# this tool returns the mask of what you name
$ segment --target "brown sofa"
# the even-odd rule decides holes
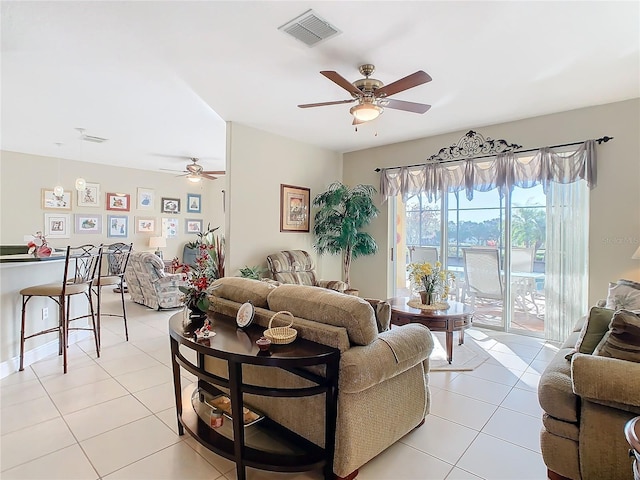
[[[240,305],[249,300],[255,305],[255,323],[266,327],[274,312],[285,310],[294,314],[294,326],[300,337],[340,349],[338,405],[334,462],[334,473],[339,477],[354,478],[359,468],[422,423],[429,410],[430,400],[428,385],[428,358],[433,348],[432,334],[425,326],[414,324],[379,332],[374,309],[368,301],[324,288],[301,285],[281,285],[276,287],[265,282],[243,278],[229,277],[216,281],[221,286],[213,292],[211,310],[234,317]],[[324,396],[300,398],[296,400],[246,395],[247,403],[266,413],[271,418],[320,446],[324,446]],[[294,387],[305,381],[282,370],[247,366],[243,370],[243,379],[257,385],[283,385]],[[206,358],[206,368],[219,375],[226,375],[226,371],[216,359]],[[377,319],[381,325],[388,324],[388,319]],[[377,307],[378,313],[390,311]]]
[[[624,435],[624,425],[630,419],[640,414],[640,363],[584,353],[575,353],[569,361],[565,356],[573,351],[586,317],[581,320],[542,374],[538,391],[539,403],[544,411],[541,438],[542,455],[551,479],[568,478],[574,480],[633,480],[633,474],[628,452],[629,447]]]

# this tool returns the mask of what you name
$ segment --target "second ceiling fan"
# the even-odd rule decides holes
[[[185,176],[190,181],[194,183],[200,182],[202,178],[213,180],[217,179],[216,175],[223,175],[227,172],[223,171],[205,171],[201,165],[198,162],[199,159],[195,157],[176,157],[179,158],[185,158],[191,161],[192,163],[186,165],[183,175],[178,176]],[[174,171],[173,169],[168,171]],[[160,169],[163,170],[168,170],[166,169]]]
[[[433,79],[425,72],[421,70],[385,86],[381,81],[369,77],[375,71],[375,66],[371,64],[364,64],[359,67],[359,72],[366,77],[351,83],[335,71],[321,71],[320,73],[350,93],[352,99],[297,105],[301,108],[306,108],[350,103],[357,101],[357,105],[353,106],[350,111],[354,118],[352,125],[361,124],[373,120],[384,112],[384,107],[388,108],[422,114],[430,109],[431,105],[392,99],[387,97],[428,82]]]

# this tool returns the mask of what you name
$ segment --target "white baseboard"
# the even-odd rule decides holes
[[[52,355],[57,355],[59,350],[58,343],[57,339],[25,352],[24,361],[25,367],[40,360]],[[0,379],[4,378],[18,371],[19,367],[20,359],[19,355],[10,359],[0,363]],[[69,344],[73,344],[83,340],[92,336],[92,332],[82,331],[71,331],[69,337]]]

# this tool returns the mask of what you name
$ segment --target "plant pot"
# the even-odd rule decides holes
[[[419,291],[421,302],[424,305],[431,305],[433,302],[433,293],[425,291]]]

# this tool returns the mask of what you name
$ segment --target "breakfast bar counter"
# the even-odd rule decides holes
[[[20,338],[21,300],[20,290],[27,287],[42,284],[62,282],[65,262],[65,252],[56,252],[49,257],[37,258],[32,255],[24,253],[9,255],[0,255],[0,378],[18,370]],[[48,298],[34,298],[30,302],[27,310],[26,331],[37,331],[46,326],[55,326],[58,321],[57,304]],[[56,333],[31,339],[26,344],[25,364],[27,365],[58,350]],[[72,304],[72,312],[85,312],[87,301],[77,301]]]

